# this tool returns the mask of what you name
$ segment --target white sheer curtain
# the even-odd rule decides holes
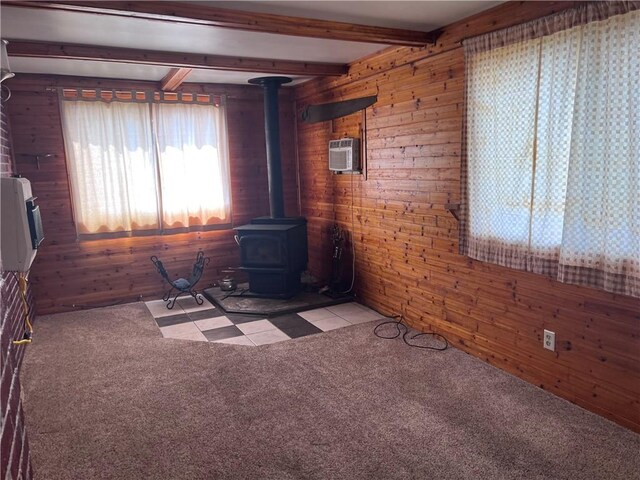
[[[229,171],[227,149],[225,116],[222,108],[192,104],[154,104],[153,108],[158,150],[163,218],[163,228],[178,228],[225,223],[230,221]]]
[[[572,283],[594,284],[608,290],[640,297],[640,113],[640,10],[597,23],[593,28],[584,27],[580,39],[580,54],[577,66],[567,191],[563,233],[560,254],[560,279]]]
[[[227,135],[224,108],[213,104],[161,103],[122,101],[107,102],[97,98],[93,100],[62,100],[63,128],[75,220],[79,237],[84,239],[218,228],[231,222]]]
[[[137,230],[155,230],[159,228],[156,182],[156,162],[153,144],[148,104],[90,101],[62,101],[62,116],[66,154],[76,225],[79,234],[126,232]]]
[[[467,76],[463,197],[461,229],[461,252],[475,258],[553,276],[562,281],[592,286],[627,295],[640,296],[640,214],[637,207],[640,194],[640,41],[640,12],[634,2],[623,5],[588,4],[584,7],[465,42]]]

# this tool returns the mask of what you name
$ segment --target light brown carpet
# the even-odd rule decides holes
[[[163,339],[143,303],[38,318],[34,344],[29,346],[22,375],[28,429],[36,479],[567,479],[640,479],[640,436],[586,411],[454,349],[437,352],[409,348],[399,340],[380,340],[372,334],[373,322],[262,347],[249,347]]]

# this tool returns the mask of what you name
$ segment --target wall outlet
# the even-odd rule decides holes
[[[550,331],[545,329],[544,332],[543,340],[543,344],[544,348],[553,351],[555,351],[555,332]]]

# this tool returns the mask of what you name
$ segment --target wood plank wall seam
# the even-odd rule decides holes
[[[233,238],[234,230],[78,242],[71,214],[71,204],[56,87],[151,89],[156,85],[148,82],[21,74],[17,82],[8,81],[13,94],[8,110],[13,129],[12,134],[18,172],[31,180],[34,193],[39,199],[46,239],[33,265],[31,279],[39,312],[43,314],[71,310],[71,305],[97,305],[138,300],[142,296],[145,300],[161,298],[166,286],[149,260],[151,255],[158,255],[174,276],[184,275],[189,272],[199,248],[212,258],[198,287],[203,288],[215,284],[221,277],[220,270],[239,265],[239,251]],[[228,123],[231,176],[233,226],[243,224],[255,217],[268,214],[267,172],[263,121],[262,88],[251,86],[185,84],[182,90],[201,93],[222,93],[228,96]],[[281,124],[285,207],[287,215],[297,215],[299,210],[293,139],[292,89],[281,91]],[[54,153],[54,157],[42,162],[39,170],[29,155],[37,152]]]
[[[640,432],[640,300],[558,282],[550,278],[475,261],[458,254],[458,222],[443,208],[446,203],[459,203],[461,138],[464,79],[464,55],[459,40],[509,25],[520,23],[575,5],[571,2],[509,2],[491,10],[445,28],[437,46],[431,49],[393,48],[352,65],[349,73],[337,79],[312,80],[295,88],[297,106],[378,93],[378,102],[367,111],[368,139],[368,180],[356,176],[353,200],[349,177],[331,175],[328,170],[327,141],[342,136],[358,136],[360,114],[334,120],[334,132],[322,124],[298,124],[302,212],[309,220],[310,268],[315,277],[330,279],[331,253],[331,227],[335,222],[352,233],[356,245],[357,293],[361,301],[384,313],[402,313],[410,324],[424,331],[436,331],[449,337],[455,346],[525,380],[632,429]],[[542,349],[542,333],[545,328],[556,332],[557,352]],[[351,200],[354,204],[355,228],[351,226]]]

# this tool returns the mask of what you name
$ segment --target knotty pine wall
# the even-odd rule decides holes
[[[367,110],[366,119],[359,113],[331,122],[298,125],[302,213],[309,219],[310,269],[317,277],[329,278],[331,255],[330,227],[335,221],[350,232],[356,242],[356,291],[360,301],[386,314],[402,314],[413,327],[444,334],[455,346],[529,382],[632,429],[640,432],[640,300],[561,283],[543,277],[472,260],[458,254],[458,223],[443,205],[460,201],[460,156],[464,79],[464,59],[460,39],[529,20],[572,6],[571,2],[512,2],[445,28],[436,46],[428,48],[392,48],[352,65],[348,75],[339,78],[312,81],[295,88],[298,111],[305,105],[378,94],[378,102]],[[366,175],[333,175],[328,172],[327,141],[346,136],[357,136],[366,122],[367,164]],[[542,348],[543,328],[556,332],[556,353]]]
[[[45,239],[32,267],[31,280],[39,314],[72,310],[71,305],[102,305],[111,303],[161,298],[167,287],[148,258],[152,255],[159,256],[173,277],[188,275],[198,250],[202,249],[211,260],[198,286],[201,290],[221,279],[220,269],[239,266],[239,250],[233,238],[235,233],[232,229],[161,236],[138,237],[78,242],[73,221],[58,101],[57,87],[78,87],[112,89],[155,89],[156,83],[20,74],[8,82],[13,95],[8,105],[17,171],[30,180],[41,209]],[[265,151],[262,88],[251,86],[185,84],[182,91],[222,94],[228,95],[228,123],[232,194],[232,214],[234,226],[246,223],[253,217],[269,215],[266,155]],[[299,215],[295,162],[292,90],[282,89],[281,97],[282,160],[286,215]],[[33,155],[37,153],[53,153],[54,157],[41,160],[39,169]]]

